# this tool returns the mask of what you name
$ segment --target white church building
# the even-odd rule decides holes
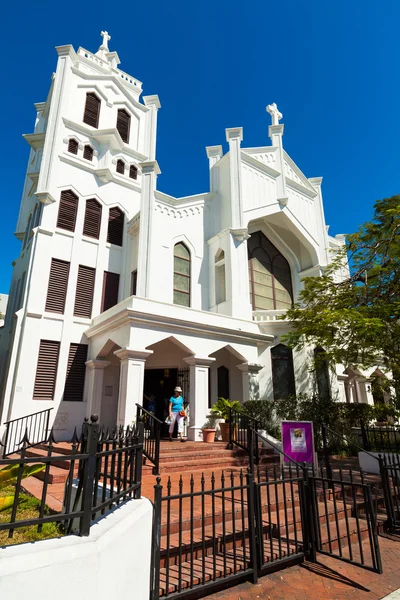
[[[158,96],[142,96],[142,83],[119,68],[119,54],[108,49],[109,35],[102,31],[103,41],[97,53],[69,45],[57,47],[58,63],[46,101],[37,103],[34,131],[23,136],[31,148],[15,236],[21,241],[21,253],[15,260],[5,324],[0,330],[1,422],[51,408],[51,424],[66,440],[85,417],[97,412],[103,425],[131,424],[145,394],[155,394],[157,416],[165,417],[165,400],[179,383],[190,405],[189,439],[198,440],[209,409],[220,395],[236,400],[284,398],[291,394],[315,391],[322,380],[308,371],[314,350],[293,352],[279,341],[290,325],[278,319],[296,299],[305,276],[321,274],[333,255],[345,243],[343,235],[329,236],[325,222],[320,177],[307,178],[284,150],[282,116],[274,103],[266,108],[271,122],[258,147],[246,148],[242,127],[226,128],[227,153],[220,145],[207,147],[210,189],[201,194],[178,198],[159,191],[160,168],[156,160],[157,120],[161,105]],[[341,400],[368,401],[369,391],[359,372],[342,372],[331,379],[332,392]]]

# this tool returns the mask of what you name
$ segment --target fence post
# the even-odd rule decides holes
[[[142,467],[143,457],[144,431],[144,423],[140,418],[137,425],[137,443],[139,446],[139,448],[135,449],[135,483],[140,483],[140,487],[135,491],[135,498],[141,498]]]
[[[362,439],[363,446],[365,450],[370,451],[370,446],[367,434],[365,427],[365,425],[363,421],[360,421],[360,424]]]
[[[328,479],[332,480],[333,478],[332,470],[329,457],[329,450],[327,442],[326,427],[325,425],[322,425],[322,436],[323,448],[325,464],[327,477]],[[328,485],[333,489],[333,482]]]
[[[252,580],[253,584],[257,583],[258,579],[257,554],[257,543],[256,532],[257,524],[255,518],[255,504],[256,500],[255,489],[254,474],[249,467],[247,474],[248,500],[248,513],[249,535],[250,559],[250,567],[252,571]],[[262,543],[262,535],[258,535],[258,544]]]
[[[6,433],[5,437],[3,454],[3,458],[5,458],[7,453],[7,448],[9,436],[10,423],[7,423],[6,426]]]
[[[83,516],[81,517],[80,530],[80,536],[88,536],[90,532],[92,509],[94,478],[96,470],[96,457],[99,434],[98,415],[91,415],[91,424],[87,423],[87,428],[85,432],[86,434],[87,432],[85,453],[89,454],[88,458],[85,461],[83,471],[83,483],[82,506]]]
[[[232,410],[230,406],[229,408],[229,436],[228,449],[233,449],[233,433],[232,414]]]
[[[313,495],[314,491],[311,484],[309,474],[306,466],[303,466],[304,497],[303,515],[304,525],[304,530],[303,535],[305,543],[305,552],[307,560],[311,562],[316,562],[316,542],[314,533],[315,521],[317,517],[314,510],[314,499]]]
[[[393,532],[394,528],[393,508],[392,503],[392,499],[390,485],[388,470],[385,466],[386,461],[380,453],[378,457],[379,464],[379,468],[382,482],[384,497],[386,511],[387,517],[387,527],[390,532]]]
[[[253,436],[253,432],[249,422],[248,420],[247,431],[246,429],[247,435],[247,444],[249,455],[249,467],[253,475],[254,475],[254,457]]]
[[[154,488],[153,520],[152,541],[151,569],[150,574],[151,579],[150,584],[150,600],[159,600],[160,568],[160,553],[161,531],[162,494],[163,487],[161,484],[161,478],[157,476],[157,482]]]
[[[153,474],[155,475],[159,475],[159,470],[160,448],[160,442],[161,432],[160,423],[158,423],[155,419],[154,421],[154,425],[156,430],[155,433],[155,464],[153,468]]]

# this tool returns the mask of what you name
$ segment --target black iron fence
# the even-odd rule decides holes
[[[229,446],[227,447],[233,448],[233,444],[244,450],[249,454],[251,445],[253,452],[254,460],[257,465],[259,459],[259,455],[258,444],[253,442],[251,438],[254,434],[253,431],[257,431],[259,424],[257,420],[250,416],[238,410],[230,409],[229,416]]]
[[[387,517],[387,525],[390,532],[398,532],[400,528],[400,456],[396,454],[385,454],[379,456],[379,462],[384,494]]]
[[[89,535],[91,523],[99,516],[128,499],[133,498],[140,498],[141,491],[144,426],[140,421],[137,427],[117,430],[110,434],[104,432],[97,423],[97,416],[93,415],[90,422],[85,422],[82,428],[82,434],[79,438],[75,432],[68,452],[64,446],[59,449],[52,433],[45,444],[41,447],[39,456],[30,456],[31,443],[26,432],[17,458],[0,459],[0,484],[5,485],[9,484],[10,498],[7,512],[2,513],[10,518],[0,521],[0,531],[8,530],[8,537],[12,538],[16,529],[33,526],[40,532],[45,523],[59,523],[60,532],[68,533],[73,531],[83,536]],[[24,478],[30,475],[32,467],[42,483],[42,489],[37,508],[37,516],[27,519],[20,517],[20,500],[24,490]],[[49,507],[48,488],[54,477],[51,466],[68,472],[62,508]]]
[[[364,448],[368,451],[383,452],[400,452],[400,427],[396,426],[371,426],[361,423],[361,434]]]
[[[50,413],[54,408],[50,408],[25,416],[4,422],[5,428],[4,441],[0,446],[3,446],[2,457],[4,458],[16,452],[22,448],[24,442],[26,446],[29,440],[29,446],[37,445],[47,440],[50,432],[49,425]]]
[[[144,424],[144,439],[143,456],[153,464],[153,474],[159,474],[160,446],[161,433],[164,423],[137,403],[137,423],[141,420]]]

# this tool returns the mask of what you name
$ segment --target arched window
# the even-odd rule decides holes
[[[123,174],[124,176],[125,168],[125,163],[122,159],[118,159],[117,161],[116,168],[117,173]]]
[[[279,400],[286,399],[290,396],[295,396],[296,392],[292,350],[288,347],[282,344],[279,344],[271,349],[272,370],[273,390],[274,400]]]
[[[230,399],[229,374],[229,369],[224,366],[220,366],[217,370],[217,390],[218,398],[223,397],[221,398]]]
[[[89,145],[85,145],[84,147],[83,158],[87,160],[92,161],[93,159],[93,148]]]
[[[77,155],[78,151],[78,141],[73,138],[70,138],[68,144],[68,152]]]
[[[215,257],[215,296],[217,305],[221,303],[226,301],[226,291],[225,268],[225,254],[223,250],[219,249]]]
[[[289,309],[293,302],[293,297],[290,266],[288,262],[261,231],[252,234],[248,242],[249,279],[250,281],[250,299],[254,310]]]
[[[129,143],[130,123],[131,118],[128,112],[124,109],[119,109],[117,116],[117,122],[116,127],[121,136],[122,140],[126,143]]]
[[[60,201],[56,227],[70,231],[74,233],[78,206],[78,197],[70,190],[65,190],[61,192]]]
[[[190,252],[184,243],[180,242],[174,246],[174,277],[173,300],[174,304],[190,307]]]
[[[138,171],[136,166],[134,165],[130,165],[129,172],[129,177],[135,180],[137,179],[137,177]]]
[[[331,393],[328,361],[327,361],[324,349],[320,347],[315,347],[314,352],[315,369],[317,388],[319,397],[327,399],[331,397]]]
[[[95,128],[98,128],[100,111],[101,101],[94,92],[90,92],[86,94],[86,100],[83,119],[83,122]]]
[[[120,246],[124,245],[123,244],[124,213],[117,207],[112,207],[109,211],[109,217],[107,237],[107,242]]]
[[[83,229],[83,235],[94,238],[95,239],[99,239],[100,232],[102,211],[102,207],[99,202],[94,199],[88,199],[86,202],[86,206],[85,213]]]

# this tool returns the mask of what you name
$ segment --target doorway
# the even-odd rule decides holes
[[[178,369],[173,369],[168,368],[164,369],[146,369],[144,377],[144,393],[148,398],[152,395],[155,396],[155,416],[163,422],[164,422],[168,415],[168,405],[171,397],[177,384]],[[148,402],[144,399],[144,408],[148,411]],[[168,435],[167,426],[166,424],[163,433],[166,437]]]

